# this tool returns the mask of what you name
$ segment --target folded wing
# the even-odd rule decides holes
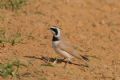
[[[60,44],[57,45],[59,49],[60,48],[62,50],[63,50],[67,52],[71,55],[79,59],[84,59],[86,61],[90,60],[86,57],[80,54],[79,53],[78,51],[73,48],[73,47],[66,43],[62,41],[61,40]]]

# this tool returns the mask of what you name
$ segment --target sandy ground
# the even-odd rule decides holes
[[[4,47],[0,46],[0,62],[3,63],[10,60],[18,59],[23,63],[27,65],[27,67],[21,67],[19,71],[20,73],[20,80],[120,80],[120,25],[120,4],[119,6],[120,1],[118,0],[29,0],[26,5],[16,12],[9,10],[0,9],[0,29],[5,30],[5,36],[9,39],[14,35],[17,33],[20,33],[22,38],[21,42],[14,45],[13,46],[9,43],[5,43]],[[55,67],[49,66],[45,66],[41,64],[46,64],[45,60],[41,60],[41,56],[53,58],[58,57],[54,51],[51,47],[51,41],[52,35],[50,31],[48,30],[52,25],[56,25],[60,26],[61,29],[62,27],[63,36],[79,51],[83,54],[91,56],[89,62],[86,63],[90,66],[88,67],[80,66],[73,64],[68,64],[67,68],[65,69],[63,68],[64,64],[64,62],[59,63],[54,66]],[[76,60],[72,61],[78,64],[83,64],[85,63],[81,60],[74,59]]]

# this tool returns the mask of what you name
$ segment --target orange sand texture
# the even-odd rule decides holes
[[[0,47],[0,63],[4,63],[11,60],[18,59],[28,67],[23,67],[19,68],[20,80],[120,80],[120,0],[28,0],[27,4],[25,5],[20,9],[16,11],[7,10],[3,9],[0,9],[0,29],[4,29],[6,33],[5,32],[5,36],[9,39],[14,35],[19,32],[21,35],[22,41],[13,45],[9,43],[5,43],[3,48],[3,46]],[[52,25],[56,25],[60,26],[61,29],[62,27],[62,33],[65,38],[79,51],[83,54],[88,55],[90,60],[90,61],[86,63],[90,66],[88,67],[80,66],[72,64],[68,64],[66,69],[63,68],[64,64],[64,62],[59,63],[54,66],[55,67],[49,66],[45,66],[41,65],[47,63],[45,61],[40,59],[42,56],[47,57],[53,58],[58,57],[54,51],[51,46],[51,42],[52,36],[51,32],[48,30]],[[76,60],[72,61],[79,64],[83,64],[85,63],[81,60],[74,59]],[[7,80],[14,80],[11,78]],[[2,80],[1,77],[0,80]]]

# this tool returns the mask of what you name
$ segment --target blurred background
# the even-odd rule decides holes
[[[120,80],[120,48],[120,4],[119,6],[120,0],[0,0],[0,76],[0,80],[57,80]],[[91,56],[88,63],[89,67],[87,69],[86,67],[69,64],[65,70],[63,67],[64,63],[57,64],[56,67],[46,63],[45,61],[41,60],[41,56],[53,58],[57,57],[57,56],[51,46],[51,42],[52,36],[51,32],[47,29],[54,25],[59,26],[62,30],[63,36],[72,43],[72,46],[82,53]],[[75,60],[76,63],[84,63],[81,61]]]

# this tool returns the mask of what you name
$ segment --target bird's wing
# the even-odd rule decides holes
[[[62,41],[61,41],[59,45],[58,43],[58,48],[59,48],[67,52],[71,55],[79,59],[83,59],[87,61],[89,59],[84,56],[80,54],[79,53],[78,51],[73,48],[73,47],[66,43]]]

